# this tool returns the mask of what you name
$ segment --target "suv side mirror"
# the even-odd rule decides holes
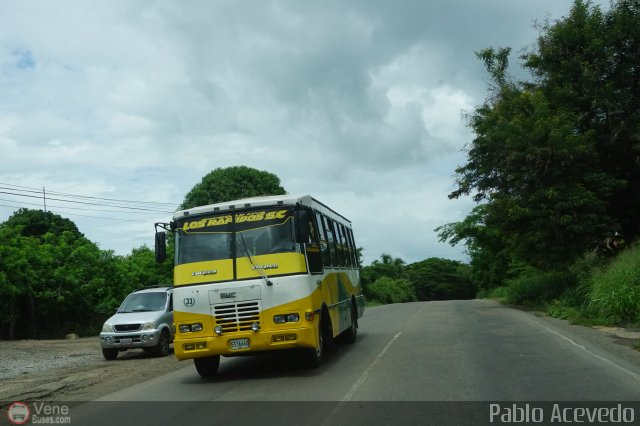
[[[163,263],[166,259],[166,232],[156,232],[155,237],[155,257],[157,263]]]
[[[310,235],[309,216],[308,211],[304,210],[294,211],[296,242],[299,243],[308,243]]]

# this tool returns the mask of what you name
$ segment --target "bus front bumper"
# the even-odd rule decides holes
[[[317,344],[317,335],[315,326],[307,328],[286,329],[278,330],[225,334],[218,336],[186,338],[179,336],[174,337],[174,354],[180,360],[207,357],[216,355],[235,356],[258,352],[298,348],[315,348]]]

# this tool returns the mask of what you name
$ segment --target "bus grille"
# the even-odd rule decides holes
[[[251,331],[251,324],[256,323],[260,324],[260,306],[257,300],[252,302],[240,302],[229,304],[222,304],[214,306],[214,311],[215,325],[221,326],[224,332],[247,331]]]

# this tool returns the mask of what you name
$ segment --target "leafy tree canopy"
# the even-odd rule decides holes
[[[416,292],[417,299],[422,301],[433,300],[470,299],[475,297],[476,291],[475,287],[471,282],[469,278],[469,266],[460,262],[448,259],[434,258],[431,258],[408,265],[406,269],[410,280]]]
[[[101,251],[97,245],[83,236],[72,221],[48,212],[23,209],[17,212],[6,221],[0,224],[0,338],[29,338],[60,337],[69,332],[85,334],[95,334],[103,322],[133,289],[148,285],[170,282],[170,267],[156,264],[152,250],[144,246],[133,250],[129,256],[116,256],[110,251]]]
[[[286,193],[280,183],[280,179],[274,174],[265,171],[261,171],[245,166],[235,166],[226,168],[217,168],[203,177],[201,182],[195,185],[187,194],[180,209],[186,209],[202,205],[213,204],[248,197],[270,195],[282,195]]]
[[[478,53],[492,79],[490,97],[469,116],[469,124],[475,136],[467,151],[467,162],[456,170],[457,189],[451,194],[452,199],[468,194],[483,205],[462,222],[440,228],[440,238],[455,242],[467,239],[473,264],[488,269],[501,269],[498,275],[504,276],[513,265],[527,264],[541,268],[561,269],[598,244],[608,233],[621,232],[625,239],[632,240],[640,234],[640,193],[636,190],[640,184],[640,3],[636,0],[618,0],[607,13],[587,2],[576,0],[567,18],[542,24],[536,47],[522,55],[523,65],[534,76],[532,81],[514,81],[507,76],[509,49],[486,49]]]
[[[20,234],[27,237],[32,236],[40,237],[49,232],[59,235],[66,231],[73,233],[77,237],[82,236],[74,222],[51,212],[47,212],[40,210],[35,210],[23,208],[17,211],[2,224],[5,226],[16,229],[19,227],[21,229]]]

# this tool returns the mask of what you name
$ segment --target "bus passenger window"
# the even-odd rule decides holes
[[[353,266],[351,260],[351,245],[346,232],[344,225],[340,224],[340,228],[341,238],[343,242],[343,254],[345,261],[345,266],[350,268]]]
[[[324,266],[330,267],[332,266],[330,253],[325,223],[324,222],[324,217],[318,212],[316,212],[316,221],[318,226],[320,247]]]
[[[310,271],[312,274],[317,273],[323,273],[323,262],[320,245],[320,240],[318,232],[318,228],[316,225],[315,216],[311,214],[309,216],[310,236],[310,240],[305,247]]]
[[[332,221],[328,218],[325,217],[325,227],[331,260],[331,264],[335,267],[339,266],[339,262],[337,256],[336,241],[334,229],[332,225]]]

